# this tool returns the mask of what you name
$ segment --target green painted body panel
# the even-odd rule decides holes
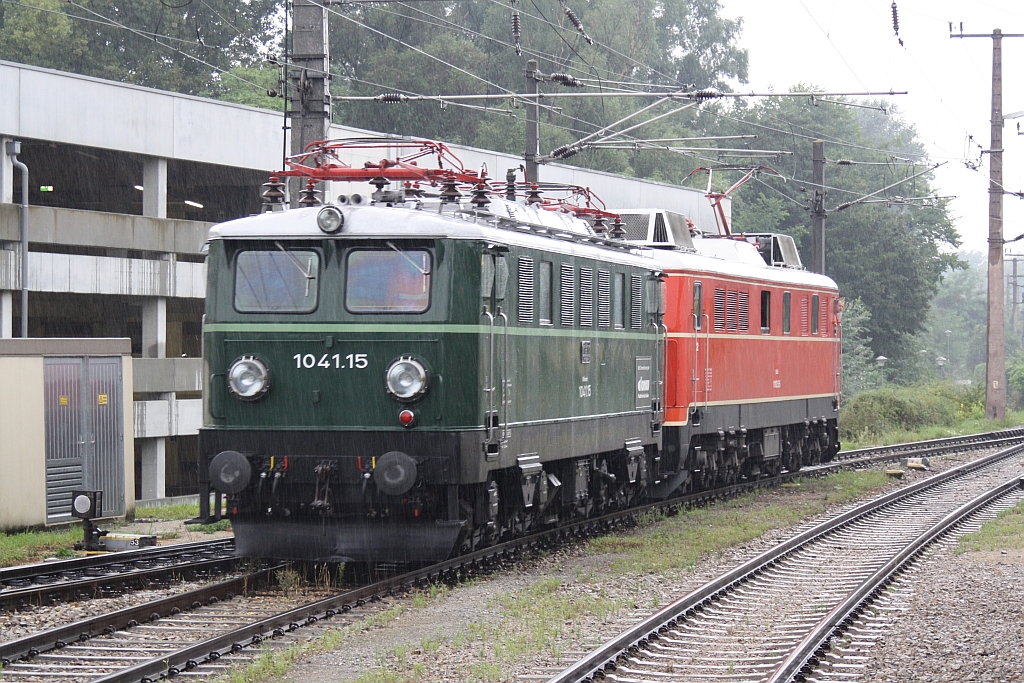
[[[319,305],[310,313],[243,314],[234,310],[232,256],[241,248],[274,249],[273,242],[212,241],[208,258],[208,300],[203,334],[210,386],[206,393],[207,428],[382,430],[402,431],[397,414],[405,407],[385,393],[386,367],[399,356],[412,355],[426,363],[431,387],[421,400],[409,406],[418,415],[413,430],[482,430],[490,400],[486,391],[490,358],[490,331],[480,290],[483,243],[466,240],[390,240],[399,247],[428,248],[434,256],[431,303],[427,311],[417,314],[352,314],[344,306],[344,250],[352,246],[381,248],[383,240],[323,239],[312,244],[321,254]],[[655,357],[661,348],[656,328],[617,330],[598,327],[596,274],[598,268],[631,275],[645,272],[640,269],[514,247],[507,254],[510,274],[506,299],[499,304],[510,320],[507,331],[499,321],[494,327],[495,388],[500,397],[505,374],[508,405],[494,400],[502,424],[559,422],[585,416],[644,412],[636,407],[636,357]],[[516,261],[521,255],[553,262],[556,276],[561,262],[595,269],[594,325],[539,325],[535,311],[533,324],[518,323]],[[256,355],[270,367],[270,390],[261,401],[246,404],[228,393],[225,372],[232,361],[244,355]],[[590,342],[591,362],[581,363],[581,342]],[[366,354],[366,368],[350,367],[358,354]],[[553,309],[559,311],[560,291],[553,285]],[[579,280],[575,274],[574,295],[578,305]]]

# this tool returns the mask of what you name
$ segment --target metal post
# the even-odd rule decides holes
[[[989,212],[988,304],[986,386],[986,415],[993,419],[1003,419],[1005,415],[1005,364],[1003,230],[1002,222],[1003,204],[1002,171],[1002,106],[1001,29],[994,29],[993,34],[990,167]]]
[[[21,338],[28,338],[28,244],[27,225],[28,219],[29,171],[27,166],[16,157],[20,152],[20,142],[9,141],[6,145],[6,152],[14,166],[18,168],[21,173],[21,199],[19,215],[19,222],[21,250]]]
[[[813,143],[812,165],[813,175],[812,181],[814,188],[811,216],[812,216],[811,268],[813,272],[825,274],[824,229],[824,222],[826,217],[825,204],[824,172],[825,164],[824,142],[816,139]]]
[[[527,99],[525,103],[526,111],[526,121],[525,173],[527,182],[539,182],[537,159],[539,155],[539,114],[538,97],[532,97]],[[528,60],[526,70],[527,94],[538,95],[539,91],[540,75],[537,70],[537,60]]]
[[[1016,319],[1018,298],[1017,295],[1017,267],[1018,259],[1012,257],[1011,261],[1012,265],[1012,276],[1011,289],[1012,293],[1011,302],[1011,332],[1015,335],[1016,327]]]
[[[991,419],[1001,419],[1005,417],[1006,388],[1005,384],[1004,273],[1003,252],[1004,244],[1002,224],[1003,205],[1002,168],[1002,129],[1005,121],[1002,112],[1002,66],[1001,43],[1004,37],[1024,38],[1024,34],[1004,34],[997,28],[990,34],[952,34],[952,22],[950,38],[991,38],[993,42],[992,71],[991,128],[989,203],[988,305],[986,382],[986,416]]]
[[[329,65],[326,3],[318,3],[313,0],[293,0],[292,19],[292,40],[289,71],[291,106],[289,112],[292,121],[291,130],[291,154],[301,153],[309,143],[328,139],[331,116],[331,98],[329,92]],[[288,178],[290,203],[291,207],[296,207],[303,182],[302,178]]]

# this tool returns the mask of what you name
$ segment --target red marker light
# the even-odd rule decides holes
[[[411,426],[415,419],[415,414],[411,410],[405,409],[400,412],[398,417],[400,421],[403,425],[407,427]]]

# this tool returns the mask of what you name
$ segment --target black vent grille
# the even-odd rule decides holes
[[[631,327],[634,329],[641,329],[643,320],[642,303],[642,287],[643,283],[640,275],[631,275]]]
[[[560,280],[561,306],[561,324],[567,326],[573,325],[575,303],[574,298],[574,285],[573,281],[574,269],[573,265],[561,263]]]
[[[580,268],[580,298],[579,325],[586,327],[593,327],[593,270],[589,268]]]
[[[610,327],[611,323],[611,298],[610,271],[599,270],[598,275],[598,323],[600,327]]]
[[[726,325],[725,321],[726,305],[726,290],[716,288],[714,294],[714,327],[716,331],[724,331]]]
[[[534,317],[534,262],[532,258],[526,257],[519,257],[518,264],[518,320],[519,324],[532,325]]]
[[[739,299],[739,329],[742,331],[749,331],[749,293],[741,290],[738,295]]]
[[[664,214],[659,212],[655,214],[653,242],[664,243],[669,242],[664,218]]]
[[[729,331],[733,331],[737,330],[737,291],[733,290],[727,290],[727,328]]]

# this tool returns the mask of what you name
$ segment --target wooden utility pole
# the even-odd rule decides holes
[[[537,160],[540,154],[539,149],[539,84],[544,77],[537,71],[538,63],[532,59],[527,62],[526,72],[527,94],[534,96],[526,99],[525,103],[526,111],[526,127],[525,166],[526,180],[532,183],[539,182],[538,170],[539,165]]]
[[[813,140],[813,148],[812,165],[814,194],[812,200],[811,212],[812,220],[811,271],[821,274],[825,274],[824,224],[827,214],[825,208],[825,197],[827,193],[824,187],[824,173],[825,163],[824,142],[820,140]]]
[[[292,17],[292,38],[288,69],[290,102],[289,115],[291,122],[291,154],[300,154],[309,143],[328,138],[331,119],[331,99],[329,91],[329,67],[327,13],[326,5],[310,0],[293,0]],[[296,206],[304,180],[293,176],[289,181],[290,206]]]
[[[1005,363],[1003,229],[1002,142],[1002,130],[1004,123],[1002,112],[1002,65],[1001,40],[1007,37],[1024,37],[1024,34],[1004,34],[997,28],[990,34],[953,34],[951,25],[951,38],[991,38],[993,45],[992,69],[991,128],[989,204],[988,305],[986,379],[986,416],[991,419],[1001,419],[1005,418],[1006,388]]]

